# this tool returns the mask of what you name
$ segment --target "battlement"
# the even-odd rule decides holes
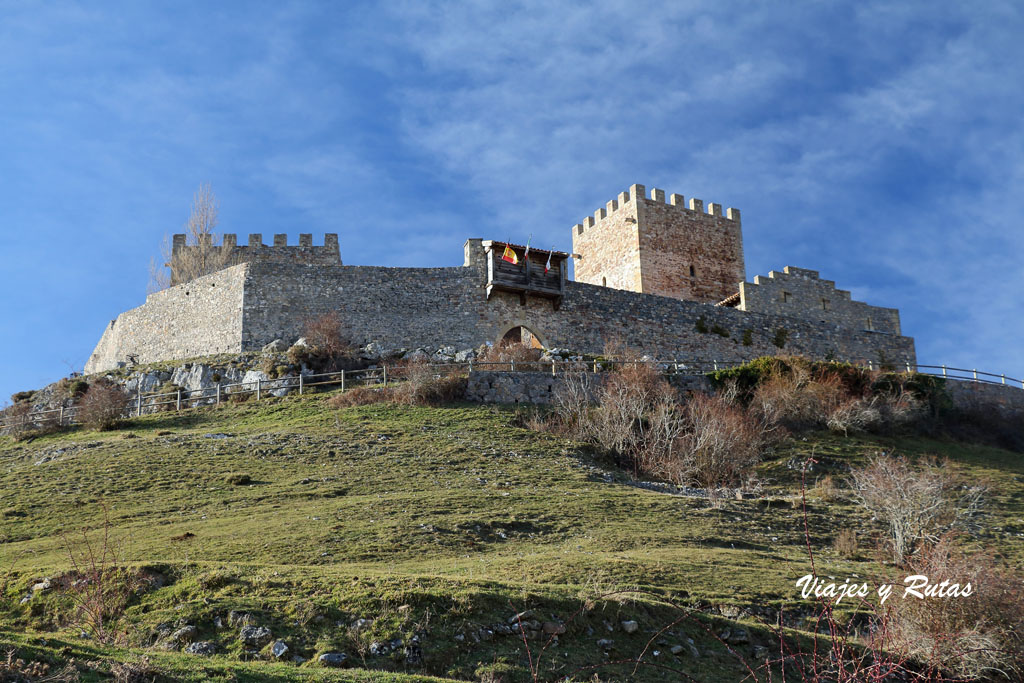
[[[782,272],[770,271],[767,277],[759,275],[750,282],[740,282],[738,297],[729,297],[722,305],[735,305],[739,310],[798,318],[826,324],[841,328],[900,335],[899,310],[872,306],[863,302],[853,300],[849,291],[837,289],[834,281],[821,279],[818,271],[788,266]]]
[[[212,235],[201,236],[200,245],[188,245],[184,234],[175,234],[172,239],[171,285],[180,284],[184,279],[177,265],[191,253],[197,253],[200,249],[208,251],[206,261],[227,267],[241,263],[257,261],[299,263],[310,265],[342,265],[337,233],[325,233],[323,245],[313,246],[312,234],[304,233],[299,235],[297,245],[289,245],[287,234],[274,234],[272,246],[264,244],[262,233],[249,233],[247,245],[239,246],[236,234],[224,234],[219,245],[213,245]]]
[[[724,211],[721,204],[690,198],[688,203],[682,194],[667,195],[664,190],[654,188],[648,193],[644,185],[635,184],[572,229],[573,251],[576,255],[576,281],[686,300],[714,303],[735,292],[738,283],[745,278],[740,210],[730,207]]]
[[[722,204],[708,203],[706,207],[703,199],[691,198],[687,204],[683,195],[674,193],[668,196],[667,202],[665,191],[657,188],[652,188],[648,197],[645,185],[635,184],[623,192],[619,193],[618,197],[609,201],[604,208],[600,208],[581,222],[575,225],[573,231],[573,235],[582,235],[584,231],[611,216],[621,209],[627,209],[641,202],[645,203],[671,206],[680,211],[690,214],[713,216],[740,223],[740,209],[729,207],[723,212]]]

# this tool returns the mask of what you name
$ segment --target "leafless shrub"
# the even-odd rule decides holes
[[[396,402],[411,405],[433,405],[461,400],[465,396],[466,378],[430,364],[426,361],[407,361],[397,365],[392,374],[398,381],[390,390],[390,397]]]
[[[553,405],[554,413],[566,434],[579,438],[585,435],[588,419],[588,414],[594,402],[594,375],[585,371],[568,371],[561,375],[562,382],[555,393]]]
[[[336,372],[343,369],[352,369],[353,361],[353,346],[343,333],[341,320],[338,314],[332,311],[305,321],[302,333],[308,346],[297,346],[289,350],[289,361],[299,365],[304,364],[319,372]]]
[[[882,393],[847,400],[834,407],[828,415],[826,423],[829,429],[847,435],[851,432],[864,432],[896,429],[910,424],[924,416],[924,409],[920,401],[908,393],[893,394]]]
[[[842,403],[846,393],[840,377],[829,373],[814,373],[804,364],[793,364],[787,372],[776,372],[754,391],[750,407],[766,428],[772,429],[780,425],[792,429],[803,429],[823,426],[834,409]]]
[[[111,666],[111,673],[115,683],[151,683],[161,679],[160,670],[154,666],[148,657],[143,656],[136,660],[127,662],[114,662]]]
[[[964,485],[955,479],[949,462],[938,463],[934,460],[923,460],[916,468],[903,457],[875,455],[865,467],[852,470],[850,480],[855,500],[874,515],[889,526],[894,561],[900,565],[920,541],[937,542],[941,534],[955,528],[965,528],[979,512],[985,490],[983,485]]]
[[[741,409],[718,397],[694,393],[683,407],[685,431],[680,438],[679,456],[674,462],[670,478],[678,483],[692,483],[709,488],[740,485],[753,466],[759,461],[762,449],[762,435],[755,422]]]
[[[857,535],[855,531],[848,528],[844,528],[838,533],[833,542],[833,546],[836,552],[842,557],[846,559],[852,559],[857,556],[859,549],[859,544]]]
[[[532,347],[524,343],[505,340],[498,344],[487,348],[477,359],[478,363],[482,369],[490,371],[535,371],[539,369],[538,361],[543,354],[541,349]]]
[[[101,379],[91,383],[88,390],[81,400],[78,410],[77,415],[81,422],[91,429],[98,430],[108,430],[114,428],[124,416],[128,408],[129,398],[120,385],[105,379]]]
[[[102,527],[97,530],[86,527],[73,536],[62,532],[61,537],[72,569],[59,579],[61,591],[72,599],[74,607],[72,619],[74,624],[88,633],[98,642],[106,644],[121,640],[124,634],[115,632],[113,627],[123,614],[131,595],[142,585],[138,573],[129,571],[119,565],[119,543],[111,536],[112,528],[108,510],[104,506]]]
[[[390,400],[390,392],[382,387],[374,386],[361,386],[346,390],[328,399],[327,404],[332,408],[338,409],[355,406],[366,405],[377,403],[386,402]]]
[[[32,406],[30,402],[22,401],[14,404],[4,409],[0,414],[0,420],[3,423],[5,432],[16,440],[21,440],[32,434],[34,428],[34,424],[31,416]]]
[[[988,553],[973,551],[969,554],[956,547],[948,536],[938,542],[925,547],[909,561],[909,570],[915,575],[928,577],[930,583],[937,584],[946,581],[964,586],[969,582],[973,592],[969,597],[931,598],[906,598],[885,604],[885,613],[892,625],[892,647],[906,652],[915,659],[965,680],[972,680],[995,674],[1011,679],[1024,673],[1024,579],[1000,563]]]
[[[37,661],[27,661],[18,657],[15,649],[8,649],[5,661],[0,659],[0,681],[15,683],[20,683],[21,681],[37,683],[62,683],[76,681],[80,679],[79,673],[73,665],[69,664],[56,671],[48,663]]]
[[[216,238],[215,229],[218,223],[219,204],[209,184],[202,184],[194,195],[189,218],[184,227],[187,248],[175,254],[169,240],[165,237],[161,250],[161,263],[151,260],[149,291],[154,292],[210,274],[232,265],[232,251],[213,244]]]

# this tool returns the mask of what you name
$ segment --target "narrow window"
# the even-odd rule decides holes
[[[829,307],[829,300],[827,299],[822,299],[821,302],[823,311],[827,311],[830,310]]]
[[[602,277],[602,286],[607,287],[607,279],[606,277]]]
[[[791,293],[784,291],[782,293],[782,300],[785,304],[786,303],[790,302],[791,298]]]
[[[689,266],[689,274],[690,278],[695,277],[695,267],[692,265]]]
[[[871,319],[872,318],[867,318],[866,323],[866,328],[869,332],[874,330],[873,323]]]

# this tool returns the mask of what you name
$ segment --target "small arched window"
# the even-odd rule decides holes
[[[607,279],[606,277],[602,277],[602,286],[607,287]]]
[[[695,277],[695,267],[692,265],[689,266],[689,274],[690,278]]]

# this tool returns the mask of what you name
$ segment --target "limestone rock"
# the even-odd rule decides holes
[[[329,667],[343,667],[348,658],[348,656],[344,653],[324,653],[318,657],[318,661],[321,665]]]
[[[216,646],[214,643],[207,641],[200,641],[189,644],[184,650],[185,653],[194,655],[205,656],[212,656],[216,651]]]
[[[475,359],[476,355],[475,351],[471,349],[457,351],[454,357],[454,361],[457,363],[465,363],[471,361]]]
[[[283,640],[278,640],[271,646],[271,654],[276,659],[281,659],[286,656],[289,651],[287,644]]]
[[[637,632],[639,628],[638,622],[634,620],[627,620],[621,622],[621,627],[627,634],[631,634]]]
[[[197,628],[193,625],[188,625],[174,631],[170,636],[171,641],[176,644],[180,644],[191,643],[195,641],[197,637]]]
[[[287,351],[288,345],[281,339],[276,339],[262,347],[261,351],[264,353],[275,353]]]
[[[241,629],[239,637],[244,644],[254,647],[262,647],[271,641],[272,635],[271,631],[266,627],[245,626]]]

